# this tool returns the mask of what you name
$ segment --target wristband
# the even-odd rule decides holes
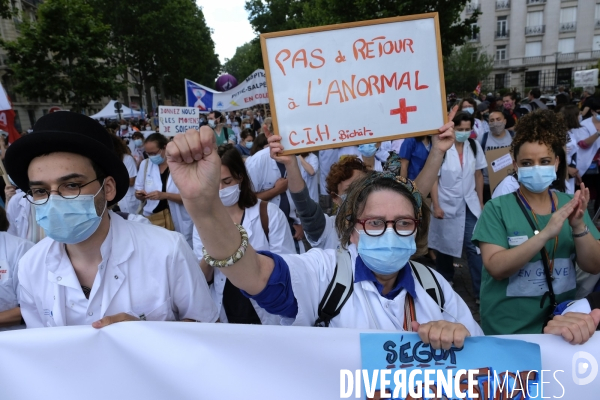
[[[574,233],[571,235],[575,238],[579,238],[587,235],[590,231],[587,225],[586,224],[584,231],[580,233],[576,234]]]
[[[228,267],[234,264],[241,259],[244,255],[249,243],[248,240],[248,235],[245,229],[240,224],[235,224],[239,231],[241,236],[242,241],[240,246],[233,255],[225,259],[221,260],[217,260],[210,256],[207,252],[205,248],[202,249],[204,259],[209,266],[219,268],[223,268]]]

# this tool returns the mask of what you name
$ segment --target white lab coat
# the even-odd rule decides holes
[[[42,240],[20,260],[19,269],[21,311],[28,328],[79,325],[88,325],[104,317],[124,312],[137,317],[143,315],[150,321],[168,321],[191,319],[206,322],[215,322],[219,316],[210,295],[207,283],[198,266],[197,259],[181,234],[153,226],[127,221],[109,211],[110,222],[109,232],[100,249],[102,257],[88,301],[85,297],[64,245],[49,238]]]
[[[141,202],[135,197],[135,183],[134,186],[130,186],[125,196],[119,202],[119,207],[122,212],[129,213],[136,213],[139,206]],[[137,166],[134,158],[130,155],[124,155],[123,163],[124,163],[129,174],[129,178],[133,178],[137,176],[138,172]]]
[[[600,140],[596,140],[587,148],[577,147],[577,168],[580,175],[583,176],[590,167],[594,157],[600,148]],[[597,131],[593,122],[593,118],[589,118],[581,122],[581,128],[574,129],[569,132],[571,137],[576,143],[586,139]]]
[[[268,204],[267,211],[269,222],[269,239],[265,236],[260,217],[260,205],[261,199],[256,205],[246,209],[244,219],[242,224],[248,234],[250,244],[256,251],[269,251],[276,254],[295,254],[296,251],[293,239],[284,213],[278,207],[271,203]],[[228,322],[226,314],[222,304],[226,277],[219,268],[214,268],[214,284],[210,286],[211,295],[215,303],[220,315],[219,320],[224,323]],[[251,301],[263,325],[279,325],[281,317],[270,314],[256,304],[255,300]],[[194,245],[193,250],[198,259],[201,260],[203,256],[202,252],[203,244],[196,228],[194,226],[193,241]]]
[[[319,248],[325,250],[330,249],[334,250],[338,248],[340,244],[340,240],[336,230],[335,223],[336,215],[330,216],[326,214],[324,216],[326,221],[324,229],[320,238],[316,241],[311,241],[307,236],[307,240],[313,248]]]
[[[159,166],[146,159],[140,164],[139,173],[136,178],[135,186],[135,190],[144,190],[148,193],[155,191],[162,191],[162,184]],[[190,246],[193,246],[192,238],[193,222],[190,216],[183,205],[172,201],[168,201],[170,211],[176,231],[183,235]],[[147,217],[151,215],[159,203],[159,200],[147,200],[143,210],[143,215]],[[173,181],[170,173],[167,181],[166,192],[179,194],[179,190]],[[144,179],[144,172],[146,163],[150,163],[147,169],[145,180]]]
[[[294,295],[298,304],[298,312],[295,319],[283,318],[282,323],[300,326],[312,326],[317,319],[319,304],[333,276],[336,264],[336,251],[313,249],[302,255],[282,255],[289,267]],[[340,314],[331,320],[330,327],[365,329],[392,330],[403,330],[406,290],[401,291],[394,299],[389,300],[381,296],[372,282],[364,281],[354,284],[354,292],[342,308]],[[480,336],[484,333],[475,321],[469,308],[441,275],[433,271],[442,288],[445,299],[445,312],[441,311],[438,305],[425,291],[413,274],[417,296],[415,300],[416,319],[421,324],[432,321],[445,320],[463,324],[472,336]],[[350,245],[349,249],[353,266],[357,257],[356,245]]]
[[[477,147],[477,156],[475,157],[468,141],[465,141],[463,152],[463,166],[461,166],[458,152],[454,144],[447,152],[445,159],[438,174],[438,192],[439,204],[444,213],[444,219],[431,218],[429,232],[429,247],[442,253],[458,257],[462,255],[466,213],[465,204],[478,219],[482,211],[475,185],[475,171],[485,168],[487,164],[484,153],[479,142],[473,141]]]
[[[314,168],[315,174],[311,176],[305,169],[302,164],[299,156],[298,158],[298,162],[302,177],[306,184],[309,194],[310,198],[317,203],[319,203],[319,160],[316,155],[312,153],[305,157],[305,161]]]
[[[6,213],[10,225],[7,232],[12,235],[25,239],[27,239],[29,224],[29,220],[31,209],[31,204],[27,199],[23,197],[25,193],[18,188],[15,195],[11,198],[6,206]]]
[[[494,191],[492,195],[492,199],[508,194],[515,192],[519,188],[519,184],[517,180],[514,176],[510,175],[502,180],[498,185]]]
[[[18,273],[18,263],[22,256],[30,249],[34,246],[34,244],[21,238],[11,235],[6,232],[0,232],[0,312],[6,311],[14,308],[19,305],[19,295],[18,288],[19,284]],[[23,324],[4,328],[0,327],[0,331],[12,330],[26,328]]]

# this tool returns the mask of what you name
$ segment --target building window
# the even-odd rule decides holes
[[[536,42],[532,42],[526,43],[526,49],[525,56],[528,57],[532,57],[541,56],[542,50],[542,44],[541,40]]]
[[[560,12],[560,23],[567,23],[576,22],[577,7],[565,7],[567,8],[562,8]]]
[[[574,53],[575,45],[575,38],[567,38],[563,39],[560,39],[558,43],[558,51],[561,53]]]
[[[14,117],[14,124],[15,128],[19,133],[23,132],[19,114],[18,112],[19,111],[15,109],[14,112],[15,116]]]
[[[565,68],[561,69],[558,69],[558,73],[557,84],[559,85],[563,85],[570,86],[571,84],[572,72],[572,68]]]
[[[543,13],[542,11],[538,11],[536,12],[531,12],[527,13],[527,25],[528,27],[541,26],[543,25]]]
[[[505,88],[506,74],[496,74],[495,77],[495,90],[502,89],[504,89]]]
[[[501,45],[503,46],[497,46],[496,49],[496,60],[506,60],[506,45]]]
[[[595,35],[593,38],[593,51],[600,51],[600,35]]]
[[[28,114],[29,121],[32,128],[35,124],[36,120],[35,115],[35,111],[33,110],[27,110]]]
[[[508,28],[507,23],[507,16],[502,16],[497,18],[497,31],[499,35],[505,36]]]
[[[595,19],[596,21],[600,20],[600,4],[596,4],[595,11]]]
[[[539,81],[540,71],[527,71],[525,74],[525,86],[528,87],[538,87],[539,85]]]
[[[477,40],[479,35],[478,31],[478,27],[477,23],[473,23],[470,27],[471,31],[470,38],[471,41],[475,41]]]

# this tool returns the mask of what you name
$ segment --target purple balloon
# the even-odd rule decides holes
[[[216,89],[219,91],[226,91],[230,90],[234,88],[238,85],[237,79],[233,76],[227,73],[218,77],[217,81],[216,82]]]

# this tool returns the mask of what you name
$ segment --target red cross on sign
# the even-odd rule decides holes
[[[394,109],[390,110],[390,115],[400,115],[400,120],[401,124],[406,124],[408,115],[406,114],[409,112],[416,112],[417,110],[417,106],[406,106],[406,102],[405,98],[401,98],[399,101],[399,108]]]

